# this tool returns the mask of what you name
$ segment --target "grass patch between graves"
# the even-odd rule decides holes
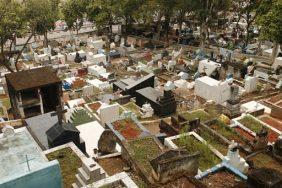
[[[191,121],[197,119],[195,118],[199,118],[201,122],[204,122],[211,119],[212,117],[206,112],[202,110],[194,110],[196,111],[189,112],[185,112],[181,114],[187,121]]]
[[[263,124],[258,121],[254,118],[250,116],[246,115],[248,116],[244,116],[241,120],[240,118],[239,123],[240,123],[254,132],[257,133],[263,128]]]
[[[69,188],[72,187],[71,184],[76,182],[75,174],[78,172],[78,167],[79,169],[82,165],[82,162],[75,152],[73,152],[71,148],[67,147],[50,153],[48,154],[46,154],[46,156],[50,162],[51,161],[57,159],[60,165],[63,182],[65,188]]]
[[[149,161],[153,159],[158,156],[161,152],[161,150],[158,145],[152,137],[146,137],[141,139],[130,141],[129,144],[129,152],[132,157],[137,163],[139,165],[142,167],[146,174],[150,174],[151,172],[152,167]]]
[[[173,141],[178,147],[184,147],[188,152],[192,154],[199,151],[200,153],[199,165],[199,169],[202,171],[204,171],[220,163],[221,160],[211,151],[207,145],[201,142],[192,136],[182,134],[179,138]]]

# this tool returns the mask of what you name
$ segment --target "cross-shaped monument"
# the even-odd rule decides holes
[[[28,159],[28,157],[29,156],[25,155],[25,161],[21,162],[20,164],[26,163],[28,168],[28,171],[30,171],[30,166],[29,162],[35,159],[35,158]]]
[[[53,116],[57,115],[58,119],[59,126],[60,125],[62,125],[64,117],[63,118],[63,114],[67,112],[67,110],[62,110],[61,106],[57,106],[56,108],[56,112],[52,113],[51,116]]]

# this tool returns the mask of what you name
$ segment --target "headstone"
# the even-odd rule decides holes
[[[245,88],[244,86],[246,93],[251,93],[257,90],[258,80],[258,78],[256,77],[247,77],[245,80]]]
[[[248,171],[249,166],[246,162],[244,158],[241,157],[239,153],[238,144],[234,142],[234,140],[231,141],[233,142],[229,145],[227,154],[224,158],[223,161],[228,164],[229,164],[244,173]]]
[[[82,88],[82,92],[83,96],[87,96],[85,97],[92,96],[94,93],[94,86],[90,85],[91,86],[85,86]]]
[[[9,125],[5,125],[2,129],[3,135],[5,137],[12,137],[15,133],[15,132],[13,127]]]
[[[154,112],[154,111],[150,104],[148,103],[144,103],[146,104],[143,104],[141,109],[140,110],[141,115],[143,115],[140,117],[145,118],[149,118],[153,116]]]

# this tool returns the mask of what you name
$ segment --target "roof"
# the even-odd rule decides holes
[[[220,82],[221,81],[219,81],[207,76],[203,76],[205,77],[201,77],[196,80],[199,81],[200,81],[210,86],[218,86]]]
[[[158,91],[155,89],[151,87],[147,87],[142,89],[136,91],[136,92],[150,100],[156,103],[158,103],[157,99],[159,98],[157,97],[163,96],[162,92]]]
[[[69,123],[63,123],[63,125],[61,125],[58,123],[55,124],[55,125],[46,131],[46,135],[47,135],[49,141],[53,142],[54,141],[61,136],[64,132],[68,132],[68,131],[72,132],[76,132],[79,133],[79,131],[76,127]]]
[[[143,82],[144,82],[152,78],[154,79],[155,75],[152,73],[149,74],[143,77],[135,82],[131,83],[130,85],[126,86],[126,89],[130,89],[142,83]]]
[[[149,74],[137,80],[135,80],[131,78],[123,79],[119,81],[113,83],[116,85],[116,86],[123,90],[129,90],[138,85],[141,84],[146,81],[150,79],[154,79],[155,75],[152,73]]]
[[[14,90],[19,91],[42,86],[61,82],[59,78],[58,78],[56,74],[51,67],[42,67],[40,68],[39,68],[27,70],[16,72],[5,75],[6,77],[7,82],[9,82],[14,89]]]
[[[47,138],[46,131],[56,124],[58,122],[58,118],[57,115],[52,116],[51,114],[55,112],[51,112],[49,113],[48,113],[33,117],[26,119],[25,120],[28,126],[27,127],[31,133],[34,138],[39,142],[39,144],[43,150],[48,149],[49,147]]]

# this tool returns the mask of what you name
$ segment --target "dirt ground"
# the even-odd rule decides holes
[[[110,158],[100,159],[98,160],[98,164],[104,169],[109,176],[111,176],[113,175],[124,171],[123,168],[128,166],[126,164],[120,156],[117,157],[114,157]]]
[[[158,121],[154,121],[146,123],[142,123],[143,126],[150,131],[151,134],[156,135],[154,134],[159,134],[160,132],[159,124],[160,120]]]

